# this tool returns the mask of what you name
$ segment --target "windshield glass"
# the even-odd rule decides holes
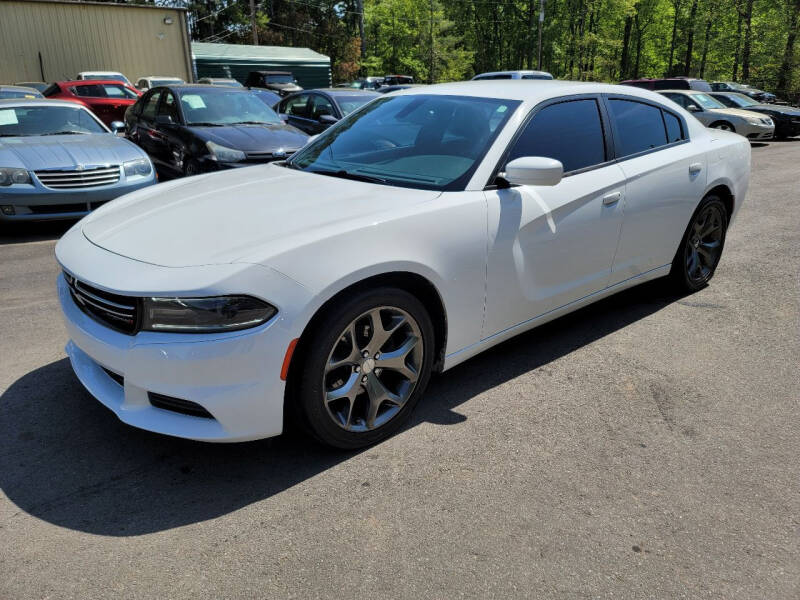
[[[749,97],[745,95],[736,93],[728,94],[728,98],[734,101],[737,105],[741,107],[757,105],[760,103],[753,100]]]
[[[281,123],[282,122],[276,113],[251,93],[225,89],[221,87],[210,91],[193,90],[182,93],[180,98],[187,125],[216,125]]]
[[[32,89],[28,90],[20,90],[0,89],[0,99],[25,98],[42,98],[43,96],[37,91]]]
[[[518,105],[519,101],[470,97],[435,95],[382,96],[360,111],[348,116],[290,159],[288,166],[306,171],[368,179],[381,183],[405,187],[441,190],[462,190],[494,140]]]
[[[336,102],[339,106],[344,116],[347,115],[374,98],[379,96],[378,94],[364,93],[365,94],[351,95],[335,95]]]
[[[726,108],[723,104],[706,94],[700,93],[695,94],[691,94],[690,96],[692,100],[704,108],[707,109]]]
[[[48,135],[82,133],[108,133],[103,127],[87,110],[78,107],[74,108],[65,106],[0,107],[0,137]]]
[[[280,84],[284,84],[293,83],[294,80],[292,75],[288,74],[283,75],[266,75],[265,79],[267,83]]]
[[[87,74],[82,76],[82,80],[95,80],[118,81],[127,84],[129,83],[127,79],[123,75],[119,74]]]
[[[151,87],[156,87],[174,84],[181,84],[185,82],[181,79],[175,78],[166,78],[164,79],[151,79]]]

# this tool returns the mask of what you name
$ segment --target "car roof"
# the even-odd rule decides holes
[[[54,82],[58,85],[78,86],[91,85],[99,85],[103,84],[114,85],[121,85],[128,86],[125,82],[117,80],[104,80],[99,79],[95,80],[66,80]]]
[[[91,70],[93,71],[82,71],[78,73],[80,75],[93,74],[100,75],[107,74],[120,75],[124,75],[120,72],[114,71],[95,71]]]
[[[291,75],[292,73],[288,71],[284,71],[264,70],[258,70],[253,72],[259,73],[265,75]]]
[[[85,106],[71,101],[66,100],[42,98],[30,99],[15,98],[11,99],[0,99],[0,108],[12,108],[16,106],[22,106],[26,107],[37,106],[63,106],[85,110],[89,111]]]
[[[664,89],[662,90],[656,90],[657,93],[678,93],[686,95],[693,94],[705,94],[707,95],[711,93],[716,93],[703,90],[691,89]]]
[[[32,91],[38,94],[42,93],[34,88],[24,86],[0,84],[0,90],[13,91],[27,92]]]
[[[179,77],[175,76],[164,76],[153,75],[149,76],[143,76],[138,79],[157,79],[183,81],[183,79]]]
[[[188,91],[207,92],[218,93],[235,91],[236,92],[249,92],[252,90],[242,87],[212,86],[214,85],[195,83],[176,83],[158,86],[152,89],[167,88],[182,92]]]
[[[649,90],[631,86],[624,87],[614,84],[560,80],[523,80],[477,80],[437,84],[395,91],[392,96],[409,95],[425,95],[430,94],[468,96],[497,99],[517,100],[524,102],[536,102],[551,98],[570,95],[596,93],[603,93],[615,95],[623,95],[659,101],[664,100]]]
[[[377,93],[373,90],[368,90],[356,88],[347,88],[339,87],[337,88],[318,88],[302,91],[309,92],[320,92],[332,95],[356,95],[360,94],[367,95],[374,95]],[[299,94],[303,92],[295,92]]]

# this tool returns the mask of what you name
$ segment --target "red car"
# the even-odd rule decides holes
[[[79,81],[66,81],[56,82],[49,86],[43,93],[45,97],[72,101],[84,105],[97,115],[107,126],[115,121],[124,121],[124,115],[127,108],[135,103],[140,95],[138,90],[118,81],[108,80],[83,80]]]

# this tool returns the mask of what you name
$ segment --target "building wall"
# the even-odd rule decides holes
[[[134,84],[137,78],[150,75],[175,76],[191,81],[191,63],[184,11],[165,8],[137,7],[129,5],[41,0],[0,0],[0,83],[13,83],[19,81],[52,81],[72,79],[78,72],[94,70],[123,72]],[[172,18],[172,25],[164,24],[164,18]]]

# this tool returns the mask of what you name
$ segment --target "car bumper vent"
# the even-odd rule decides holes
[[[110,167],[94,168],[79,170],[48,170],[34,171],[37,178],[44,186],[53,189],[71,189],[104,186],[117,183],[120,179],[121,173],[119,165]]]
[[[182,414],[196,417],[209,418],[213,419],[213,417],[207,410],[197,403],[187,400],[168,396],[152,392],[148,392],[148,398],[152,406],[162,409]]]
[[[63,273],[73,300],[83,312],[96,320],[120,332],[131,335],[137,331],[138,324],[139,300],[135,298],[113,294],[93,287],[81,282],[67,273]]]

